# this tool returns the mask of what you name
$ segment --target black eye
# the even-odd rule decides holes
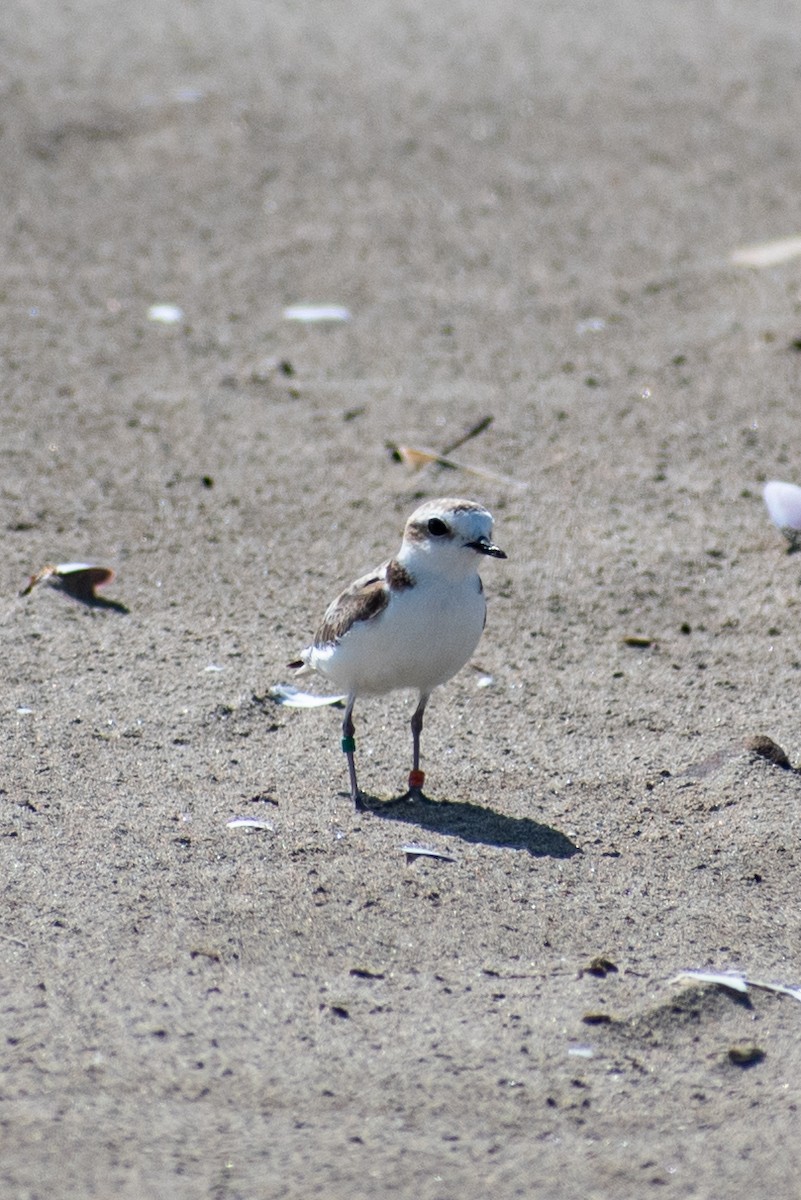
[[[439,537],[447,535],[449,532],[448,526],[440,518],[431,518],[428,522],[428,531],[432,536]]]

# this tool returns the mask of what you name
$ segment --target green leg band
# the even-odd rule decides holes
[[[346,753],[355,753],[356,747],[355,738],[352,736],[343,736],[342,741],[342,750]]]

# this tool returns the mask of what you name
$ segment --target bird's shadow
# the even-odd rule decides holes
[[[412,797],[404,795],[387,802],[366,794],[362,796],[364,810],[381,819],[401,822],[444,835],[456,836],[467,842],[527,851],[532,856],[565,859],[582,852],[568,837],[557,830],[525,817],[519,818],[506,816],[489,807],[462,801],[433,801],[420,792]]]
[[[90,608],[112,610],[124,614],[130,614],[130,609],[122,602],[99,595],[95,592],[92,584],[65,575],[55,580],[50,581],[55,590],[61,591],[72,599]]]

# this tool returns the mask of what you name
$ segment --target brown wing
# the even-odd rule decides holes
[[[333,644],[340,640],[356,622],[369,620],[379,615],[388,606],[390,591],[386,576],[386,566],[378,571],[362,577],[354,582],[331,603],[325,612],[322,622],[315,635],[315,645],[319,646]]]

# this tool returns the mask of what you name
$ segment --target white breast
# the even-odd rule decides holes
[[[367,621],[359,622],[334,646],[315,648],[310,655],[310,665],[324,674],[338,687],[357,694],[386,692],[399,688],[412,688],[424,693],[446,681],[466,663],[478,644],[485,621],[486,605],[478,574],[456,581],[446,581],[436,578],[420,579],[416,586],[394,593],[387,608],[379,615]]]

